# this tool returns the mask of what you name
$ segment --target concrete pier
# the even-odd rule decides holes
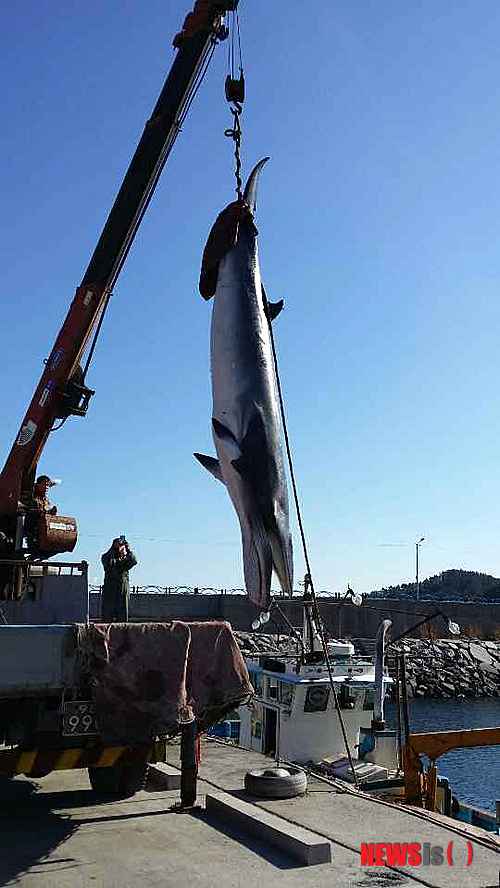
[[[98,798],[90,789],[87,774],[82,770],[56,772],[40,780],[22,778],[0,781],[0,885],[28,888],[136,888],[176,888],[186,885],[190,888],[272,888],[277,884],[287,888],[408,888],[422,885],[431,888],[497,888],[500,863],[498,840],[459,824],[379,802],[339,786],[312,779],[306,796],[282,801],[249,801],[242,790],[245,771],[262,765],[262,756],[206,740],[203,744],[198,809],[179,814],[173,806],[179,797],[179,790],[160,789],[157,782],[128,800]],[[454,866],[449,866],[445,859],[441,865],[400,866],[363,865],[359,845],[372,842],[419,843],[446,849],[452,844]],[[249,818],[263,822],[311,850],[310,859],[299,858],[285,842],[281,847],[256,834],[231,813],[238,808]],[[205,797],[223,794],[226,812],[205,810]],[[171,745],[167,780],[175,776],[178,748]],[[472,846],[472,863],[466,867],[467,841]]]
[[[284,830],[300,827],[331,843],[332,853],[331,869],[336,875],[335,884],[342,888],[358,885],[389,886],[423,885],[442,888],[495,888],[499,884],[500,866],[500,840],[493,835],[442,816],[380,800],[354,790],[339,781],[327,781],[310,778],[306,796],[285,800],[258,800],[252,797],[250,802],[259,818],[259,809],[272,814],[283,822]],[[243,791],[244,777],[247,770],[264,767],[270,760],[258,754],[213,740],[205,740],[202,746],[200,793],[222,792],[237,799],[250,800]],[[361,845],[371,843],[419,844],[428,848],[443,848],[443,864],[412,866],[362,866]],[[173,765],[177,760],[177,749],[171,746],[168,753]],[[228,811],[227,828],[231,828],[232,818]],[[314,869],[319,872],[326,868],[324,864]],[[453,861],[453,866],[448,863],[448,855]],[[329,884],[319,880],[318,885]],[[466,865],[471,854],[472,862]]]

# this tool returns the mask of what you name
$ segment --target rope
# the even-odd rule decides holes
[[[303,522],[287,425],[285,410],[272,324],[268,314],[268,323],[275,375],[287,456],[297,518],[299,527],[311,598],[315,619],[322,646],[335,705],[340,724],[347,755],[355,786],[358,787],[358,779],[355,771],[339,700],[333,677],[332,667],[318,605],[311,568],[307,543]],[[266,308],[268,303],[267,297],[263,284],[262,291]]]

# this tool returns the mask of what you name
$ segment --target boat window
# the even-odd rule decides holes
[[[282,673],[286,671],[286,664],[282,661],[271,657],[267,657],[269,658],[264,658],[261,665],[263,669],[268,670],[274,672]]]
[[[251,682],[257,696],[262,696],[263,691],[263,687],[262,672],[252,671],[249,674]]]
[[[267,697],[271,700],[278,701],[278,687],[279,683],[276,678],[267,677]]]
[[[374,689],[365,691],[365,695],[363,707],[364,711],[373,710],[374,706]]]
[[[356,696],[350,688],[346,685],[342,685],[340,689],[339,695],[339,704],[341,709],[347,709],[351,710],[355,708],[356,700]]]
[[[291,707],[293,702],[294,687],[290,682],[279,681],[279,699],[281,703],[285,706]]]
[[[257,706],[252,709],[251,718],[251,735],[257,739],[260,739],[262,735],[262,706]]]
[[[329,687],[321,686],[311,687],[307,689],[306,697],[304,707],[304,712],[315,712],[326,711],[328,704],[330,693]]]

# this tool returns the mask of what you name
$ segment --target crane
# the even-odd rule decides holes
[[[145,127],[87,268],[73,298],[0,475],[0,560],[47,557],[74,549],[77,539],[77,524],[74,518],[33,513],[27,506],[32,498],[37,466],[48,437],[57,422],[64,423],[69,416],[85,416],[94,391],[86,385],[86,375],[110,297],[173,145],[218,43],[227,37],[226,15],[237,10],[238,0],[197,0],[173,40],[176,54],[157,101]],[[4,584],[6,568],[0,566]]]

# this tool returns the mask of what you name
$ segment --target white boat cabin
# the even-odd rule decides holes
[[[317,652],[307,658],[264,655],[246,661],[255,694],[253,702],[240,708],[240,744],[247,748],[290,761],[301,763],[331,760],[344,755],[346,751],[341,727],[331,687],[327,665],[323,656]],[[375,685],[374,663],[368,658],[355,656],[353,644],[346,642],[328,642],[328,649],[332,672],[352,757],[357,757],[360,727],[370,727],[373,718]],[[392,680],[384,678],[384,684]]]

